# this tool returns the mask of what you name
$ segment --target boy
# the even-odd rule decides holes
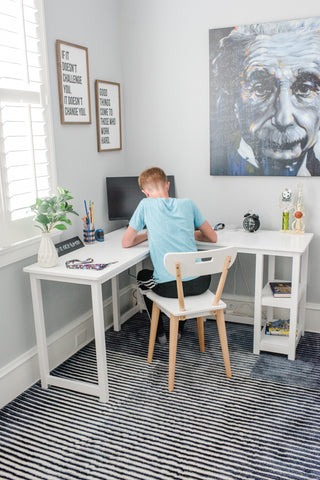
[[[164,255],[169,252],[185,252],[197,250],[195,240],[215,243],[217,239],[216,233],[202,215],[194,203],[188,199],[169,198],[168,192],[169,186],[166,175],[162,169],[154,167],[142,172],[138,180],[140,188],[147,197],[140,202],[131,219],[122,240],[122,246],[126,248],[134,246],[144,241],[149,241],[151,259],[154,267],[154,271],[145,269],[138,273],[137,282],[141,290],[153,289],[155,293],[165,297],[177,298],[176,278],[168,273],[164,265]],[[197,295],[203,293],[209,288],[211,275],[200,277],[183,279],[184,296]],[[167,340],[162,320],[160,315],[157,336],[160,344],[165,344]],[[151,318],[152,303],[148,298],[144,297],[149,315]],[[184,322],[179,322],[180,338],[183,330]],[[145,226],[148,231],[139,233]],[[200,229],[195,232],[195,228]]]

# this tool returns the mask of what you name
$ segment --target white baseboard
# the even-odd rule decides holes
[[[48,338],[49,365],[51,370],[59,365],[89,342],[94,338],[92,310],[90,310]],[[40,376],[38,361],[37,348],[34,347],[0,369],[0,408],[1,408],[39,380]],[[139,310],[137,306],[133,306],[132,286],[128,286],[120,290],[120,304],[129,305],[128,311],[121,315],[121,323],[123,323],[135,313]],[[111,297],[104,301],[104,307],[105,329],[112,327],[112,301]]]
[[[316,303],[307,303],[306,306],[306,323],[305,330],[311,332],[316,333],[320,333],[320,304]]]
[[[7,404],[32,385],[39,380],[40,376],[38,362],[37,349],[34,347],[4,367],[0,369],[0,408]],[[49,361],[50,369],[55,368],[94,338],[92,315],[92,311],[90,310],[74,321],[48,338]],[[223,298],[227,305],[226,316],[226,320],[240,323],[253,324],[253,298],[229,295]],[[306,331],[320,333],[320,304],[311,303],[307,303],[306,308]],[[127,310],[121,317],[121,323],[123,323],[139,310],[139,307],[133,305],[132,287],[128,286],[120,291],[121,304],[129,306]],[[105,329],[112,327],[112,299],[108,298],[104,303]]]

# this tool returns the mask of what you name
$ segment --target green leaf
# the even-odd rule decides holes
[[[66,225],[62,224],[58,224],[53,227],[59,230],[65,230],[67,229]]]
[[[45,203],[43,203],[39,205],[38,208],[39,213],[43,213],[43,214],[47,213],[50,207],[51,206]]]
[[[43,214],[40,214],[34,219],[38,222],[42,224],[46,225],[50,223],[50,219],[48,218],[49,217]]]
[[[71,220],[67,219],[67,217],[63,215],[61,217],[60,215],[57,219],[57,221],[64,222],[68,224],[69,225],[73,224],[72,223]]]

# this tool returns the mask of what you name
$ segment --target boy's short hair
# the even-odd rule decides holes
[[[138,181],[140,189],[142,190],[151,185],[161,185],[161,186],[167,183],[167,177],[164,171],[160,168],[156,167],[152,167],[143,171],[140,175]]]

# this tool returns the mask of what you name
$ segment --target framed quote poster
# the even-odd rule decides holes
[[[89,81],[88,58],[88,48],[59,40],[57,40],[56,45],[57,67],[59,92],[60,116],[62,124],[91,124],[91,111]]]
[[[96,106],[97,126],[97,132],[98,150],[99,152],[115,150],[119,150],[122,148],[121,127],[120,87],[120,84],[101,80],[96,80],[95,83]]]

